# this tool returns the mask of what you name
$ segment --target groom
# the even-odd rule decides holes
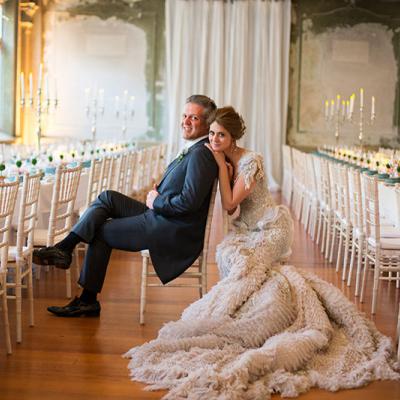
[[[64,269],[69,268],[72,260],[72,253],[76,245],[81,242],[89,244],[78,283],[83,287],[82,294],[65,306],[48,306],[48,311],[58,316],[68,317],[87,316],[99,316],[101,308],[97,298],[102,288],[112,248],[129,251],[139,251],[148,248],[156,272],[164,284],[176,278],[191,265],[201,252],[207,215],[213,183],[217,177],[218,169],[212,153],[204,146],[208,139],[209,123],[210,117],[216,109],[214,101],[204,95],[193,95],[187,99],[181,120],[182,134],[187,144],[185,149],[168,167],[160,183],[147,194],[146,205],[118,192],[108,190],[101,193],[79,220],[65,239],[51,247],[46,247],[34,251],[33,262],[42,265],[52,265]]]

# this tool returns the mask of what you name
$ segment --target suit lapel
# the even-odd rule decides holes
[[[158,186],[162,186],[161,185],[165,179],[179,164],[182,160],[178,159],[180,158],[178,157],[170,163],[160,182]],[[204,143],[208,142],[208,139],[206,138],[203,140],[202,140],[195,144],[190,147],[189,148],[187,154],[183,157],[188,157],[193,149],[200,145],[204,145]]]

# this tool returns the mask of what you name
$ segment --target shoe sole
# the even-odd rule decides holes
[[[52,311],[49,310],[47,311],[58,317],[65,317],[69,318],[80,317],[91,317],[89,318],[95,317],[99,317],[100,315],[100,311],[96,311],[80,312],[69,314],[71,313],[59,313]]]

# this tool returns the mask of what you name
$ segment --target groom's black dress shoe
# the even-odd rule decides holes
[[[49,247],[46,247],[39,249],[33,251],[33,263],[41,265],[53,265],[58,268],[64,269],[68,269],[70,267],[72,260],[72,254],[53,246]]]
[[[77,317],[84,316],[93,317],[97,317],[100,315],[101,307],[99,302],[97,301],[93,303],[89,304],[81,301],[79,297],[75,297],[72,301],[65,306],[60,307],[58,306],[51,306],[47,308],[48,311],[60,317]]]

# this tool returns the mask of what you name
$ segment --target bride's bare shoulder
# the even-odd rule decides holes
[[[263,159],[262,155],[254,151],[248,150],[249,149],[244,149],[244,151],[241,157],[238,162],[238,164],[239,168],[243,168],[248,165],[251,164],[255,163],[263,165]]]

